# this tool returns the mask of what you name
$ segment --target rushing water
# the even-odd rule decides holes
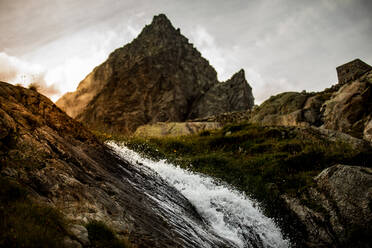
[[[193,204],[200,216],[206,221],[208,225],[217,236],[230,241],[237,247],[290,247],[289,241],[284,240],[280,230],[271,219],[263,215],[255,202],[243,194],[217,181],[210,177],[188,171],[169,163],[164,160],[158,161],[154,161],[143,157],[139,154],[129,149],[123,145],[119,145],[113,142],[108,142],[108,144],[119,156],[135,165],[141,167],[145,166],[155,171],[169,184],[175,188]],[[162,206],[168,208],[171,206]],[[159,200],[160,205],[162,200]]]

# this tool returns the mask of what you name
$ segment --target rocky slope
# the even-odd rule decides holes
[[[314,126],[346,133],[358,138],[362,138],[372,143],[372,72],[370,67],[363,65],[361,69],[354,64],[356,60],[344,65],[348,68],[355,68],[355,74],[350,71],[346,80],[343,75],[340,79],[340,83],[324,91],[316,93],[305,93],[289,92],[283,93],[273,96],[262,104],[252,112],[251,122],[266,125],[305,126]],[[337,71],[342,71],[342,65]]]
[[[315,177],[315,185],[309,189],[299,199],[287,196],[283,196],[290,209],[295,212],[298,217],[305,226],[308,235],[306,245],[310,247],[371,247],[372,244],[369,238],[372,228],[372,169],[365,167],[341,165],[335,165],[322,171],[319,175]]]
[[[179,218],[185,215],[191,221],[204,225],[203,221],[189,202],[175,190],[167,185],[158,177],[149,172],[144,171],[117,157],[78,122],[69,117],[48,99],[34,91],[0,82],[0,181],[11,180],[30,191],[33,201],[48,205],[61,211],[68,221],[70,226],[65,238],[65,242],[68,247],[88,247],[89,241],[84,225],[93,220],[99,220],[104,222],[122,236],[127,236],[132,243],[139,247],[192,247],[197,246],[191,238],[198,235],[183,225],[177,226],[175,219],[169,220],[170,216],[161,209],[152,194],[161,196],[163,201],[178,207],[174,208],[173,218]],[[206,227],[204,234],[200,239],[214,247],[229,244],[209,233]],[[3,216],[3,205],[0,205],[0,216],[2,220],[12,216]],[[208,235],[213,238],[206,241]],[[0,234],[0,241],[4,238]],[[39,247],[45,247],[44,243]]]
[[[216,72],[187,39],[181,34],[179,29],[175,29],[165,15],[162,14],[154,17],[152,23],[144,28],[137,38],[130,43],[114,51],[105,62],[94,69],[79,85],[75,92],[64,95],[56,104],[68,114],[92,128],[111,133],[131,133],[140,125],[151,123],[169,121],[184,121],[191,118],[204,117],[208,115],[231,111],[245,110],[253,107],[253,98],[251,89],[244,77],[244,73],[242,70],[225,82],[218,82]]]

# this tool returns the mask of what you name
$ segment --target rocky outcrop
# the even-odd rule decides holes
[[[178,122],[180,123],[172,122],[157,122],[159,123],[145,125],[138,127],[133,136],[142,137],[155,137],[174,136],[178,136],[196,134],[205,131],[217,129],[222,127],[221,123],[215,122]]]
[[[341,131],[352,135],[359,138],[363,138],[365,129],[368,129],[368,123],[372,117],[372,72],[369,72],[358,79],[342,86],[338,91],[334,93],[330,99],[324,102],[321,109],[323,128]],[[368,135],[364,137],[368,139]]]
[[[244,77],[244,72],[240,71],[229,80],[222,83],[218,82],[216,72],[187,39],[181,34],[179,29],[175,29],[165,15],[162,14],[154,17],[152,23],[144,28],[137,38],[130,43],[114,51],[105,62],[94,69],[79,85],[75,92],[64,95],[56,104],[71,116],[87,125],[88,127],[110,133],[130,133],[135,131],[137,127],[144,124],[171,121],[179,122],[198,117],[235,110],[247,110],[253,106],[253,98],[250,87]]]
[[[263,103],[252,112],[252,116],[250,121],[254,123],[259,123],[263,125],[272,125],[295,126],[304,126],[308,125],[307,121],[303,117],[302,109],[303,109],[310,95],[306,93],[286,92],[287,93],[282,93],[272,97]]]
[[[231,123],[238,123],[246,121],[250,119],[251,115],[251,111],[249,110],[247,111],[243,111],[227,112],[202,118],[198,118],[190,120],[188,121],[197,122],[216,122],[220,123],[224,125]]]
[[[254,99],[252,94],[252,90],[245,78],[244,70],[240,70],[239,72],[232,76],[233,77],[225,82],[218,83],[212,87],[202,96],[200,100],[196,101],[190,112],[189,118],[199,118],[216,115],[217,114],[227,112],[231,112],[249,109],[254,105]]]
[[[350,79],[345,81],[344,78],[339,78],[343,83],[318,93],[294,92],[288,92],[279,94],[270,98],[252,111],[251,122],[266,125],[301,126],[313,126],[342,132],[358,138],[363,138],[370,142],[372,141],[371,137],[372,103],[372,71],[366,67],[362,70],[358,68]],[[353,65],[355,63],[349,62]]]
[[[9,178],[27,188],[35,201],[49,205],[61,211],[71,224],[70,237],[65,238],[65,245],[69,247],[88,247],[87,233],[83,225],[92,220],[102,221],[112,228],[120,235],[129,237],[129,241],[140,247],[193,247],[198,245],[191,237],[198,237],[199,242],[206,242],[210,247],[229,246],[229,243],[222,240],[209,231],[205,224],[192,205],[177,191],[151,172],[143,170],[121,159],[103,144],[80,123],[69,117],[48,99],[34,91],[0,82],[0,176]],[[186,215],[190,223],[195,223],[204,230],[202,237],[185,225],[176,225],[176,219]],[[172,219],[154,198],[153,194],[161,197],[163,203],[175,206],[172,210]],[[207,240],[208,235],[213,238]]]
[[[370,236],[372,229],[372,169],[364,167],[341,165],[336,165],[323,170],[315,179],[315,186],[310,188],[300,199],[283,196],[290,209],[295,212],[301,221],[305,225],[308,235],[308,247],[372,247]]]

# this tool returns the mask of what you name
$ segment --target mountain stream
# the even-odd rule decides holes
[[[245,195],[229,186],[210,177],[183,169],[164,160],[156,161],[148,159],[120,144],[110,141],[107,144],[118,156],[136,166],[140,169],[153,174],[153,177],[160,177],[163,182],[176,189],[175,191],[170,193],[168,197],[164,197],[155,191],[149,190],[143,192],[157,202],[159,210],[159,214],[164,217],[167,221],[171,221],[177,232],[185,237],[188,241],[190,247],[237,247],[242,248],[255,247],[290,247],[290,242],[284,239],[280,230],[272,220],[262,214],[256,202],[250,199]],[[198,222],[185,213],[184,203],[172,200],[173,196],[179,193],[191,203],[202,221]]]

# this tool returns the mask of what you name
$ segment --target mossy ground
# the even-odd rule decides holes
[[[51,207],[36,203],[28,197],[28,193],[27,190],[16,182],[1,176],[0,179],[0,247],[5,247],[9,248],[16,247],[26,247],[30,248],[37,247],[63,247],[63,239],[67,234],[65,227],[66,222],[60,212]]]
[[[230,124],[219,130],[203,132],[197,135],[187,136],[144,139],[138,138],[124,138],[100,135],[101,139],[109,138],[124,141],[128,147],[154,159],[166,159],[186,169],[207,174],[222,180],[234,186],[259,201],[266,214],[278,220],[285,232],[299,235],[298,229],[303,227],[293,219],[280,196],[284,194],[299,198],[310,186],[314,185],[314,177],[323,169],[338,163],[352,165],[365,165],[366,161],[372,161],[372,152],[363,152],[352,149],[348,144],[328,141],[323,138],[312,135],[305,135],[299,129],[282,127],[266,127],[249,124]],[[307,204],[312,208],[317,208],[316,204]]]

